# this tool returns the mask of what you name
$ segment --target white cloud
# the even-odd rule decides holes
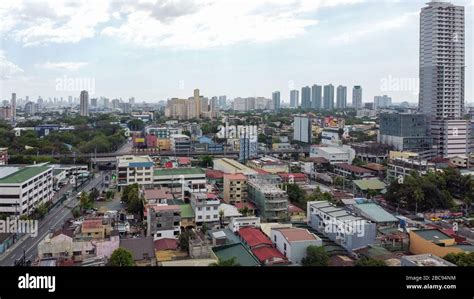
[[[196,1],[183,0],[179,1],[159,1],[145,9],[143,3],[134,4],[126,3],[121,8],[121,14],[127,20],[119,26],[108,26],[101,32],[105,35],[118,38],[122,41],[141,47],[201,48],[224,46],[246,41],[253,42],[265,42],[289,38],[304,34],[309,27],[316,25],[319,21],[304,16],[305,13],[313,12],[320,8],[346,4],[359,3],[363,0],[324,0],[320,1],[308,0],[265,0],[261,1],[247,0],[206,0]]]
[[[0,80],[7,80],[15,78],[18,76],[23,76],[21,75],[25,72],[20,67],[7,59],[3,50],[0,50]]]
[[[360,40],[375,33],[384,32],[395,29],[403,27],[411,21],[415,19],[415,17],[419,16],[419,12],[414,12],[410,13],[406,13],[398,17],[378,22],[367,23],[350,30],[342,34],[334,36],[330,41],[333,44],[346,44],[355,42]]]
[[[24,0],[2,0],[0,6],[0,32],[12,37],[16,40],[21,42],[26,46],[33,46],[48,43],[75,43],[87,38],[95,36],[97,26],[101,23],[109,21],[109,1],[105,0],[85,0],[81,1],[65,0],[32,1]]]
[[[72,71],[78,70],[79,69],[89,64],[86,62],[45,62],[47,63],[39,64],[34,65],[37,67],[46,69],[51,70]]]

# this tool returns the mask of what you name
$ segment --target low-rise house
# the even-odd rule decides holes
[[[279,173],[278,175],[283,183],[288,183],[293,184],[304,185],[310,182],[308,176],[303,173]]]
[[[154,245],[156,260],[159,266],[163,262],[173,261],[174,260],[184,258],[187,256],[187,253],[179,250],[178,245],[178,241],[173,238],[162,238],[154,241]]]
[[[372,177],[376,175],[376,173],[371,170],[353,165],[346,163],[338,163],[334,164],[334,172],[338,174],[345,177],[358,179],[359,178],[363,178]]]
[[[258,217],[236,217],[231,219],[228,226],[231,231],[236,232],[241,228],[250,226],[253,227],[260,227],[260,218]]]
[[[413,254],[432,254],[441,258],[450,253],[459,253],[471,251],[474,251],[474,246],[466,244],[457,244],[454,238],[444,233],[440,230],[436,229],[421,229],[419,230],[410,230],[409,234],[410,240],[409,245],[410,243],[409,251]]]
[[[230,244],[216,247],[212,248],[212,255],[217,259],[224,260],[228,260],[234,258],[236,263],[242,266],[260,266],[260,261],[241,243],[233,243],[235,244]]]
[[[305,220],[306,217],[305,212],[304,210],[298,207],[293,204],[289,203],[288,206],[288,214],[290,218],[291,221],[301,221]]]
[[[378,193],[382,191],[382,190],[386,188],[386,184],[384,183],[378,179],[364,179],[362,180],[354,180],[353,183],[353,193],[357,196],[362,196],[366,197],[371,194],[369,193],[371,192]]]
[[[220,221],[222,221],[222,224],[226,224],[229,223],[232,218],[238,217],[242,216],[242,215],[234,205],[227,204],[225,203],[221,203],[219,206],[218,211],[219,209],[219,217],[222,210],[223,214],[222,220],[221,218]]]
[[[307,230],[302,228],[280,228],[278,229],[273,229],[271,235],[272,233],[272,240],[276,248],[286,257],[293,263],[298,264],[302,264],[302,259],[306,257],[306,250],[308,246],[322,246],[322,240],[318,237]]]
[[[153,204],[167,204],[169,200],[173,200],[173,196],[171,193],[169,188],[156,188],[154,189],[147,189],[143,191],[143,195],[146,202],[146,203]]]
[[[179,206],[180,207],[181,215],[181,230],[194,228],[196,227],[195,216],[194,210],[190,204],[184,204]]]
[[[120,247],[125,249],[131,252],[134,262],[134,266],[156,266],[156,259],[154,245],[152,237],[144,237],[140,238],[136,238],[120,239]]]
[[[255,215],[256,209],[255,205],[252,203],[248,201],[246,202],[238,202],[233,205],[238,209],[238,211],[243,213],[246,212],[246,215],[244,213],[244,216],[252,216]]]

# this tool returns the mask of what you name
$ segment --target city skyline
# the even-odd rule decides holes
[[[188,98],[197,87],[205,97],[225,95],[229,98],[260,96],[270,98],[273,91],[281,91],[281,104],[289,104],[291,90],[300,90],[303,86],[324,85],[363,86],[363,102],[373,101],[374,96],[387,94],[396,102],[418,103],[419,11],[427,1],[395,1],[383,2],[355,0],[317,1],[268,0],[261,2],[231,2],[225,6],[213,1],[184,1],[147,3],[98,1],[99,5],[87,6],[87,1],[57,2],[51,8],[47,3],[23,5],[16,3],[22,1],[3,1],[0,5],[0,32],[4,37],[0,52],[0,98],[7,101],[15,91],[20,99],[28,96],[33,100],[38,98],[78,96],[83,89],[89,90],[90,98],[102,96],[127,99],[133,96],[138,101],[156,102],[170,98]],[[472,80],[472,1],[458,0],[451,3],[465,6],[466,32],[466,104],[473,103]],[[83,79],[93,80],[93,90],[74,84],[73,90],[58,89],[57,84],[72,79],[77,83]],[[159,33],[144,29],[155,25]],[[90,20],[80,20],[81,14],[87,14]],[[205,18],[211,14],[220,16],[212,20]],[[171,26],[176,26],[176,32],[169,31]]]

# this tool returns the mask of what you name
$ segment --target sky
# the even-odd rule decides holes
[[[418,98],[419,12],[427,1],[411,0],[138,0],[72,0],[0,0],[0,100],[10,100],[12,92],[17,92],[17,98],[35,100],[39,97],[79,97],[81,89],[87,89],[92,97],[121,98],[125,100],[133,96],[137,101],[155,102],[174,97],[189,98],[197,87],[205,97],[225,95],[229,98],[259,96],[271,98],[272,91],[280,91],[282,101],[288,103],[290,91],[304,86],[332,84],[348,86],[348,101],[351,102],[353,85],[362,85],[364,102],[372,102],[374,96],[387,94],[396,102],[406,101],[416,103]],[[465,96],[466,102],[473,102],[473,4],[473,0],[452,0],[453,4],[465,6],[466,26],[466,75]]]

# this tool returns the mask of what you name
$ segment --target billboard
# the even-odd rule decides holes
[[[331,116],[324,118],[324,124],[323,122],[324,127],[333,128],[343,128],[344,126],[344,119]]]

